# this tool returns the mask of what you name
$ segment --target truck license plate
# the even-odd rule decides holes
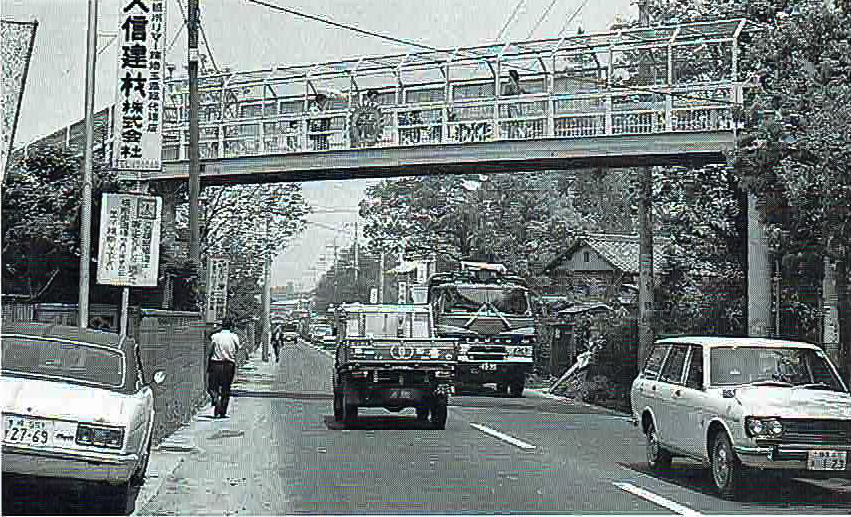
[[[21,417],[3,416],[3,442],[11,444],[23,444],[42,447],[50,445],[50,440],[53,428],[52,422],[39,419]]]
[[[493,363],[482,363],[480,367],[482,371],[496,371],[497,369],[497,365]]]
[[[847,451],[815,450],[811,450],[808,454],[808,470],[832,471],[837,470],[846,470],[847,455]]]
[[[394,389],[390,391],[390,399],[413,399],[413,390],[401,389]]]

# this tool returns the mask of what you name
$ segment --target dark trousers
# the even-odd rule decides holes
[[[226,416],[231,392],[231,386],[235,373],[235,364],[229,361],[214,361],[209,361],[208,376],[208,390],[215,403],[215,416]]]
[[[273,338],[272,340],[272,344],[274,351],[277,362],[279,359],[279,355],[282,342],[282,338]]]

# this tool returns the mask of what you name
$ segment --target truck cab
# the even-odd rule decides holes
[[[399,412],[406,408],[415,408],[418,419],[425,422],[430,419],[435,428],[445,429],[448,401],[453,389],[453,380],[457,358],[457,340],[436,337],[433,332],[433,319],[429,305],[379,305],[345,304],[337,309],[335,319],[337,344],[333,382],[334,390],[334,414],[336,420],[350,423],[357,419],[359,407],[381,407],[393,412]]]

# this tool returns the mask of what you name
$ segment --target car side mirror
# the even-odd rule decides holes
[[[156,372],[155,372],[153,376],[153,382],[156,384],[161,384],[165,381],[166,375],[164,371],[160,370]]]

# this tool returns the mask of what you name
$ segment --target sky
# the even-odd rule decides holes
[[[526,40],[537,25],[531,39],[555,38],[567,19],[584,4],[567,31],[582,27],[586,32],[605,30],[617,16],[634,17],[638,10],[631,0],[266,0],[271,3],[395,37],[411,40],[441,49],[493,43],[517,5],[521,6],[503,39]],[[243,0],[200,0],[202,24],[214,59],[219,66],[241,71],[370,55],[400,54],[411,48],[281,13]],[[39,22],[31,64],[16,135],[15,148],[84,118],[87,0],[0,0],[0,12],[4,19]],[[313,285],[320,256],[332,257],[335,237],[337,246],[352,244],[358,204],[370,180],[304,182],[303,195],[317,211],[309,217],[306,231],[275,258],[272,279],[273,285],[285,285],[290,281],[307,290]],[[118,30],[119,0],[98,0],[98,39],[100,51],[97,64],[95,106],[98,110],[113,103],[117,55],[114,37]],[[168,42],[173,44],[165,59],[182,69],[186,61],[187,45],[181,6],[185,9],[186,0],[167,0]],[[551,4],[549,14],[539,25],[538,21]]]

